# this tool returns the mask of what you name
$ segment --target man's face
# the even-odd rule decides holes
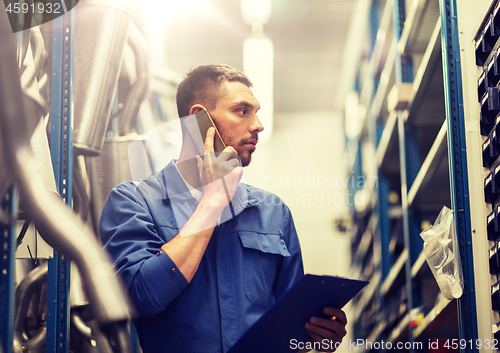
[[[258,139],[258,133],[264,129],[258,118],[256,113],[260,108],[260,104],[254,96],[249,87],[239,82],[226,82],[222,82],[224,95],[218,101],[215,109],[209,112],[213,119],[226,146],[231,146],[237,151],[243,166],[247,166],[250,162],[252,153],[255,151]]]

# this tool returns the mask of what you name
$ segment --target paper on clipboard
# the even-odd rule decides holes
[[[325,316],[322,312],[324,307],[334,307],[340,309],[369,283],[364,281],[331,276],[322,276],[306,274],[299,280],[271,307],[261,317],[229,350],[228,353],[283,352],[295,352],[291,348],[291,342],[292,338],[298,342],[309,342],[309,337],[304,327],[305,323],[313,316]]]

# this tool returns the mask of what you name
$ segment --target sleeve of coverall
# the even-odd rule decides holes
[[[118,186],[110,193],[102,211],[100,226],[101,240],[105,248],[111,256],[116,270],[122,279],[135,306],[136,312],[139,316],[152,316],[163,310],[187,285],[187,281],[168,255],[159,249],[168,240],[162,238],[158,233],[148,207],[144,199],[137,194],[136,187],[131,183],[125,183]]]

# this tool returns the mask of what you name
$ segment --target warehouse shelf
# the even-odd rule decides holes
[[[380,291],[383,296],[387,295],[393,291],[396,285],[403,281],[404,273],[403,269],[408,259],[408,251],[406,248],[400,255],[398,259],[397,259],[385,280],[383,281],[381,286]]]
[[[439,331],[449,334],[451,330],[454,330],[457,335],[458,333],[458,327],[456,317],[456,300],[448,300],[442,296],[432,310],[428,313],[415,329],[413,333],[415,337],[421,339],[425,336],[428,336],[432,333],[438,337],[442,335],[436,333]]]
[[[394,191],[400,194],[401,181],[400,180],[399,140],[397,128],[396,129],[397,113],[394,117],[392,113],[384,126],[384,130],[391,134],[386,147],[382,146],[386,151],[379,150],[384,153],[378,166],[379,176],[384,176],[389,182],[391,191]],[[376,154],[377,159],[380,156]],[[394,123],[394,127],[390,126]]]
[[[362,262],[365,258],[372,244],[373,239],[372,234],[372,228],[370,225],[364,233],[362,237],[356,252],[353,255],[353,257],[354,261],[358,262]],[[373,218],[372,220],[369,222],[373,222]]]
[[[426,41],[427,36],[420,30],[428,28],[430,24],[431,26],[432,16],[427,16],[430,11],[429,7],[433,6],[438,6],[437,2],[428,0],[413,0],[408,11],[404,26],[398,45],[398,49],[400,53],[404,53],[417,51],[422,44],[421,43]],[[434,13],[438,13],[438,11],[434,11]]]
[[[441,158],[446,155],[446,146],[443,133],[446,128],[445,122],[445,112],[443,90],[442,88],[443,84],[441,64],[440,35],[441,27],[439,19],[434,25],[431,37],[416,73],[412,88],[412,92],[405,116],[407,128],[413,130],[416,137],[418,148],[420,174],[419,178],[423,178],[426,172],[431,172],[424,163],[430,163],[434,157]],[[420,188],[414,188],[409,190],[409,205],[411,205],[416,193]],[[436,147],[440,147],[437,151],[431,150]],[[440,163],[429,165],[435,167]],[[438,155],[433,154],[438,151]],[[440,198],[438,202],[443,201]],[[417,182],[421,181],[417,178]]]
[[[434,28],[423,56],[419,65],[413,82],[411,95],[406,112],[406,120],[414,115],[416,108],[418,108],[424,99],[426,94],[426,90],[431,84],[432,80],[436,75],[434,70],[440,67],[441,63],[441,51],[440,40],[441,24],[439,18],[434,26]],[[444,119],[444,109],[443,111],[443,121]]]
[[[384,58],[384,55],[387,50],[386,48],[387,44],[392,37],[391,25],[392,15],[392,8],[394,0],[387,0],[384,7],[382,16],[381,17],[379,29],[377,33],[376,40],[370,60],[367,66],[367,71],[363,78],[361,94],[360,95],[362,102],[369,102],[373,95],[373,91],[375,88],[375,82],[374,77],[378,77],[378,71]],[[365,124],[366,126],[367,119],[365,119]]]
[[[377,147],[376,154],[377,167],[380,168],[386,157],[386,153],[391,143],[395,145],[397,137],[397,132],[395,128],[397,119],[397,115],[394,111],[390,113],[384,126],[382,134]]]
[[[397,219],[401,218],[402,214],[402,210],[401,206],[397,205],[399,206],[394,206],[390,207],[389,212],[388,214],[389,218],[393,219]]]
[[[389,248],[388,248],[391,259],[398,259],[403,253],[404,249],[403,216],[403,212],[402,208],[397,207],[399,212],[397,216],[393,218],[391,216],[391,220],[393,219],[392,225],[391,229],[392,229],[391,239],[389,244]]]
[[[381,278],[381,273],[377,272],[371,279],[369,284],[364,288],[360,295],[357,299],[355,307],[353,309],[353,317],[359,317],[362,311],[364,311],[368,304],[373,298],[377,291]]]
[[[408,336],[408,329],[410,322],[410,315],[411,314],[407,313],[405,315],[400,321],[394,329],[390,332],[388,336],[387,341],[393,343],[400,341],[404,341],[407,340]]]
[[[369,119],[378,121],[382,123],[385,121],[380,117],[384,117],[388,116],[386,104],[387,98],[390,88],[394,83],[394,68],[396,53],[397,42],[393,39],[385,60],[384,66],[379,78],[379,82],[375,93],[373,101],[369,110]]]
[[[384,321],[380,321],[373,330],[368,336],[366,340],[368,342],[373,343],[378,342],[380,341],[380,337],[386,328],[386,325]],[[369,350],[365,347],[361,352],[365,352]]]
[[[349,268],[348,272],[347,277],[352,278],[361,278],[361,266],[357,265],[353,265]]]
[[[359,249],[364,238],[370,238],[371,236],[370,232],[373,228],[373,222],[377,222],[372,216],[368,209],[363,211],[357,212],[356,218],[357,218],[355,226],[350,228],[350,234],[352,255],[354,258]]]
[[[426,260],[424,252],[422,251],[413,265],[411,269],[411,274],[412,278],[414,278],[418,276],[418,275],[425,266]]]
[[[373,238],[371,233],[368,231],[366,231],[361,239],[359,246],[357,250],[353,255],[353,259],[357,262],[361,262],[365,259],[368,252],[372,243]]]
[[[444,122],[439,132],[416,177],[408,193],[408,203],[411,207],[420,190],[428,188],[433,181],[434,183],[436,173],[439,169],[443,161],[447,156],[446,134],[447,130],[446,122]],[[448,181],[447,174],[446,176],[446,182]],[[449,190],[446,190],[448,195]],[[438,196],[438,193],[434,194]]]

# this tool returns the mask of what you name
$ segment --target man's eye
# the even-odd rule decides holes
[[[245,115],[246,114],[246,110],[238,110],[238,113],[242,115]]]

